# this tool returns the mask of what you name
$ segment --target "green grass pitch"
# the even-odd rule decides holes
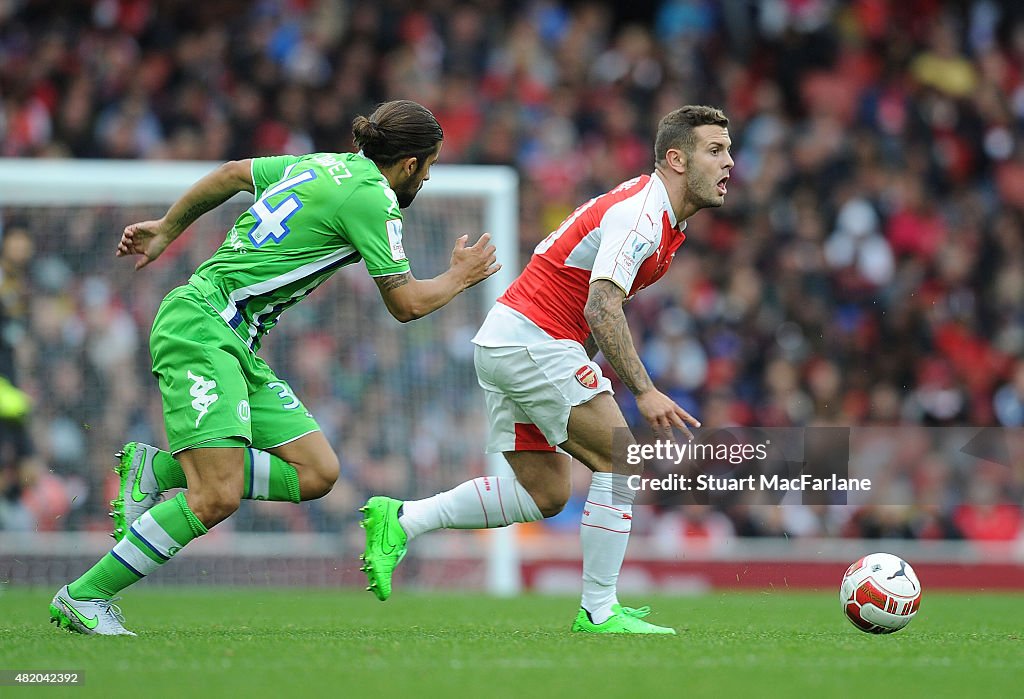
[[[704,596],[624,599],[625,603],[651,603],[655,622],[677,626],[679,637],[587,637],[567,633],[577,603],[575,599],[527,596],[503,601],[474,595],[398,594],[385,604],[353,591],[186,588],[155,588],[129,591],[123,602],[128,627],[141,634],[136,638],[83,637],[58,630],[47,623],[47,606],[53,590],[0,589],[0,670],[85,671],[83,687],[0,689],[0,696],[149,697],[400,697],[411,699],[442,697],[799,697],[957,697],[1020,696],[1024,685],[1024,595],[926,593],[918,616],[907,629],[888,637],[863,634],[841,617],[835,593],[717,593]]]

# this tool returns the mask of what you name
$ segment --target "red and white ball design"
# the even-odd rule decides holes
[[[905,627],[915,615],[919,607],[921,595],[920,583],[911,566],[897,556],[886,553],[875,553],[866,556],[853,563],[845,572],[840,591],[840,601],[845,615],[855,626],[868,633],[883,634],[892,633]]]

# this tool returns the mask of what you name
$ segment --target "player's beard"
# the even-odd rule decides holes
[[[404,209],[411,205],[423,184],[423,180],[416,178],[415,183],[411,180],[394,191],[400,208]]]
[[[718,180],[711,180],[689,170],[687,170],[686,177],[686,184],[689,200],[697,204],[699,208],[704,208],[721,207],[724,203],[724,197],[717,191],[717,184]]]
[[[411,205],[416,196],[418,189],[404,189],[395,192],[400,209],[404,209]]]
[[[398,209],[407,209],[413,202],[423,185],[423,178],[420,177],[420,173],[423,166],[420,166],[407,181],[402,183],[401,186],[394,190],[395,199],[398,200]]]

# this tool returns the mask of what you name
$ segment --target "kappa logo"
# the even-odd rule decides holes
[[[593,390],[598,387],[598,380],[596,371],[589,365],[584,365],[575,372],[575,379],[584,387]]]
[[[242,240],[238,233],[237,229],[233,226],[229,235],[228,242],[233,251],[243,254],[246,253],[245,243]]]
[[[194,374],[189,369],[186,374],[193,384],[190,390],[190,394],[193,398],[191,405],[198,413],[195,423],[195,427],[198,427],[202,418],[206,415],[209,410],[211,405],[217,401],[219,397],[217,393],[211,393],[212,390],[216,388],[216,382]]]

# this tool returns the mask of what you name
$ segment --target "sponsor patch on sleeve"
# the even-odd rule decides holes
[[[391,255],[394,261],[398,262],[407,260],[402,241],[403,223],[401,219],[393,219],[386,222],[386,227],[390,248]]]
[[[623,246],[616,258],[616,277],[623,276],[627,278],[619,281],[630,281],[635,275],[637,269],[650,252],[654,245],[653,241],[646,238],[635,230],[629,233]]]

